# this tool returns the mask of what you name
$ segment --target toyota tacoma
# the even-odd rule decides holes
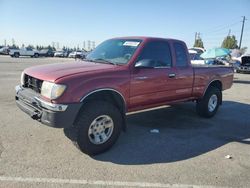
[[[124,37],[106,40],[90,53],[86,57],[83,61],[37,66],[25,69],[22,73],[21,78],[21,84],[16,87],[16,95],[15,99],[18,107],[32,118],[48,126],[60,128],[74,127],[77,131],[77,143],[80,149],[85,153],[92,155],[101,153],[109,149],[115,143],[119,136],[120,132],[126,128],[126,113],[131,112],[188,101],[195,101],[198,114],[204,117],[209,118],[215,115],[219,107],[222,103],[222,91],[228,89],[232,86],[233,74],[233,68],[224,66],[208,66],[204,65],[196,66],[191,65],[187,48],[185,43],[179,40],[148,37]]]

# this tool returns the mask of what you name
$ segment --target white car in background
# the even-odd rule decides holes
[[[77,50],[79,51],[74,51],[69,54],[68,57],[71,58],[84,58],[87,54],[87,52],[83,51],[81,51]]]
[[[11,57],[15,57],[18,58],[20,56],[26,56],[35,57],[35,58],[39,57],[39,52],[36,50],[31,49],[33,48],[24,48],[26,47],[19,49],[10,49],[9,54]]]
[[[205,64],[205,60],[199,56],[202,54],[197,52],[198,51],[193,50],[189,50],[189,54],[191,62],[191,64],[193,64],[200,65],[198,64],[202,65],[200,64],[204,65]]]
[[[61,50],[60,51],[56,51],[54,54],[54,57],[67,57],[68,56],[68,52]]]
[[[195,51],[200,54],[205,52],[206,50],[203,48],[197,47],[193,47],[188,49],[191,50]]]
[[[5,46],[1,46],[0,50],[0,54],[7,55],[9,54],[9,47]]]

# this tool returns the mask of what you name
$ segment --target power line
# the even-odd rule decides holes
[[[201,33],[203,34],[203,38],[207,40],[212,39],[223,40],[226,36],[231,35],[231,33],[236,36],[238,32],[241,32],[239,31],[234,31],[236,30],[231,28],[234,28],[242,22],[240,21],[236,21],[234,22],[233,22],[229,24],[223,25],[216,27],[208,32],[209,31]],[[231,30],[230,31],[230,32],[227,31]]]
[[[226,38],[224,37],[228,36],[228,31],[223,33],[222,33],[218,35],[210,35],[202,37],[205,39],[209,39],[222,38]],[[232,31],[231,29],[231,33],[230,36],[233,35],[238,38],[237,36],[240,36],[240,31]]]
[[[206,32],[202,32],[204,41],[206,41],[206,44],[219,44],[219,40],[223,40],[226,36],[231,36],[231,34],[239,37],[240,36],[239,48],[240,48],[242,43],[243,34],[244,30],[245,32],[248,31],[249,28],[245,28],[245,31],[244,28],[245,21],[246,19],[244,15],[243,20],[243,21],[239,21],[231,23],[232,24],[222,25],[218,27],[214,27],[217,28]],[[242,22],[242,25],[241,30],[235,29],[241,22]],[[233,27],[234,29],[232,29]]]
[[[219,31],[226,30],[232,27],[233,26],[235,26],[241,23],[239,22],[229,25],[226,26],[220,29],[214,31],[208,32],[211,33],[215,33]]]
[[[211,33],[219,31],[226,29],[228,29],[228,28],[236,25],[241,23],[242,22],[238,20],[238,21],[233,22],[229,24],[225,25],[224,24],[220,26],[216,27],[213,27],[215,28],[208,30],[206,30],[202,33]]]

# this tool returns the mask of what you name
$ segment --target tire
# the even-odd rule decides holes
[[[19,58],[19,53],[14,53],[14,57],[17,58]]]
[[[214,116],[216,113],[220,104],[221,104],[222,100],[222,94],[221,90],[216,87],[210,86],[206,92],[203,98],[198,100],[196,106],[197,113],[201,116],[206,118],[210,118]]]
[[[77,139],[76,143],[82,152],[91,155],[95,155],[104,152],[112,147],[118,138],[120,134],[122,125],[122,117],[120,112],[115,106],[110,103],[103,101],[97,101],[91,102],[85,104],[84,108],[81,110],[76,122],[77,132]]]
[[[39,56],[39,54],[35,53],[34,56],[36,58],[40,57]]]

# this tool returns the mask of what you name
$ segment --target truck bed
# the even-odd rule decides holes
[[[220,65],[193,65],[194,74],[194,78],[193,91],[194,96],[202,96],[206,90],[207,86],[213,81],[218,80],[222,83],[222,90],[224,90],[228,89],[232,86],[234,73],[233,67],[226,66]]]

